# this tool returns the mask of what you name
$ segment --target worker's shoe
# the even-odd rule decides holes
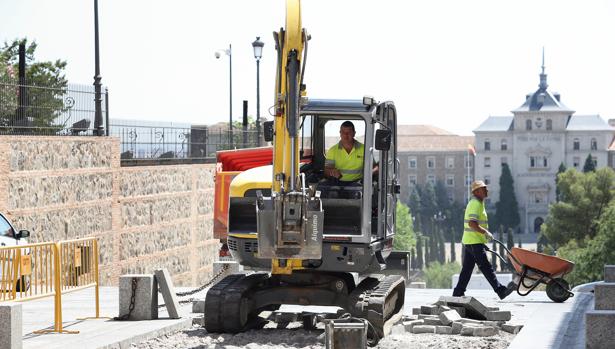
[[[502,300],[504,299],[514,291],[517,287],[517,285],[513,282],[511,281],[506,287],[502,287],[497,293],[500,299]]]

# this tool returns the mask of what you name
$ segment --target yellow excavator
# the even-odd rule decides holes
[[[265,310],[276,310],[283,304],[333,306],[341,307],[353,317],[367,319],[380,339],[388,332],[392,324],[400,319],[404,303],[405,279],[398,275],[385,275],[386,260],[392,250],[395,227],[395,212],[399,186],[397,180],[399,163],[396,157],[396,110],[393,102],[378,102],[370,96],[357,100],[319,100],[307,98],[303,81],[305,69],[309,36],[301,24],[300,0],[286,0],[286,26],[274,34],[277,56],[275,120],[264,124],[264,140],[273,141],[271,165],[259,166],[236,173],[229,186],[226,244],[233,258],[243,266],[267,271],[227,276],[209,289],[205,301],[205,326],[208,332],[241,332],[262,324],[258,315]],[[361,181],[346,186],[324,178],[325,156],[327,149],[338,141],[337,132],[341,123],[350,120],[358,130],[356,138],[364,144],[364,163]],[[240,150],[228,156],[239,155]]]

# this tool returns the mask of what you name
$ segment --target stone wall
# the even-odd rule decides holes
[[[56,241],[86,237],[98,237],[100,249],[100,268],[101,282],[105,285],[117,285],[119,275],[130,273],[149,273],[157,267],[166,267],[172,275],[175,285],[198,285],[210,277],[219,246],[218,241],[213,238],[214,164],[133,167],[120,168],[120,146],[118,138],[94,137],[46,137],[0,136],[0,211],[8,216],[17,228],[31,230],[30,242]]]

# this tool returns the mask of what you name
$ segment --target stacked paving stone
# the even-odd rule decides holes
[[[596,284],[594,291],[595,310],[591,310],[586,313],[586,349],[603,348],[615,348],[615,336],[613,336],[613,329],[615,329],[615,265],[605,265],[604,274],[604,283]]]
[[[444,297],[439,298],[437,302],[431,305],[425,305],[418,308],[413,308],[413,315],[402,319],[401,323],[393,327],[393,334],[402,334],[407,332],[417,334],[426,333],[484,337],[497,335],[500,330],[511,333],[516,334],[522,329],[523,325],[514,325],[505,323],[511,319],[511,313],[507,311],[501,311],[497,308],[485,306],[473,297]]]

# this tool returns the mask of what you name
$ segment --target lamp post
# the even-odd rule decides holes
[[[98,0],[94,0],[94,14],[95,36],[95,74],[94,78],[95,98],[95,109],[94,130],[94,134],[100,136],[104,136],[104,128],[102,125],[102,111],[101,80],[100,71],[99,48],[99,37],[98,14]]]
[[[256,104],[256,120],[257,142],[258,147],[261,145],[260,118],[260,75],[259,66],[260,60],[262,56],[262,52],[264,44],[260,39],[260,37],[256,37],[256,41],[252,42],[252,46],[254,51],[254,56],[256,60],[257,74],[257,84],[256,89],[257,93]]]
[[[229,148],[232,149],[233,145],[232,134],[233,136],[232,113],[232,55],[231,44],[229,44],[229,48],[225,50],[215,51],[215,56],[218,60],[221,56],[221,52],[229,56]]]

